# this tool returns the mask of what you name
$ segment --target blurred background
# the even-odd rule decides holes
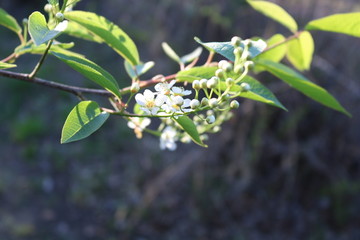
[[[358,38],[333,33],[313,32],[316,50],[311,70],[304,74],[334,95],[354,117],[350,118],[313,102],[264,72],[256,77],[272,90],[290,111],[286,112],[264,104],[243,100],[233,119],[224,124],[222,131],[210,136],[207,150],[195,145],[179,145],[175,152],[160,151],[158,139],[147,135],[139,141],[121,118],[111,117],[99,132],[82,141],[64,145],[59,143],[62,125],[70,111],[78,101],[73,95],[7,78],[0,77],[0,99],[2,103],[0,117],[0,239],[15,240],[59,240],[106,239],[167,240],[194,239],[198,240],[295,239],[360,239],[360,82],[360,42]],[[155,0],[83,0],[75,9],[94,11],[118,24],[136,43],[143,61],[155,60],[157,66],[145,76],[149,78],[159,73],[170,74],[177,71],[177,66],[164,55],[160,43],[166,41],[182,56],[199,46],[192,39],[195,35],[206,41],[228,41],[235,35],[245,38],[256,36],[268,38],[277,33],[291,35],[285,28],[251,9],[241,0],[218,1],[214,0],[181,1]],[[301,28],[310,20],[335,13],[360,11],[360,3],[356,0],[337,1],[333,0],[277,0],[298,22]],[[82,53],[111,72],[124,87],[129,84],[123,69],[123,60],[108,47],[62,36],[62,41],[74,41],[76,45],[73,50]],[[91,83],[56,59],[50,57],[38,75],[46,79],[87,87],[95,87]],[[2,0],[0,5],[20,21],[35,10],[43,11],[46,0]],[[0,58],[7,57],[18,42],[15,35],[1,27],[0,40]],[[40,56],[23,56],[18,60],[19,72],[30,72]],[[104,99],[98,98],[100,104],[107,105]]]

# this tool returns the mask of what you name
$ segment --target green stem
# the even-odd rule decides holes
[[[52,44],[53,42],[53,40],[50,40],[48,43],[46,48],[42,56],[32,72],[29,74],[29,78],[33,78],[40,69],[40,68],[42,65]]]

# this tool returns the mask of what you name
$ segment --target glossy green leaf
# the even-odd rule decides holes
[[[298,28],[297,24],[293,17],[286,12],[283,8],[276,4],[268,1],[256,1],[248,0],[247,2],[249,3],[252,8],[277,22],[281,24],[293,32],[297,32]]]
[[[200,138],[200,136],[197,130],[196,126],[192,120],[187,116],[180,116],[177,118],[173,118],[174,121],[189,135],[194,142],[203,147],[207,147],[208,146],[204,144]]]
[[[86,29],[86,28],[75,22],[70,21],[64,33],[69,35],[75,37],[87,40],[87,41],[91,41],[99,43],[102,43],[103,41],[101,38]]]
[[[172,48],[165,42],[164,41],[161,45],[164,51],[168,57],[169,57],[176,62],[181,63],[181,62],[180,58]]]
[[[136,78],[142,75],[152,68],[155,64],[153,61],[150,61],[145,63],[141,63],[135,66],[133,66],[125,60],[124,63],[126,71],[131,78]]]
[[[205,43],[200,40],[199,38],[195,37],[194,39],[203,46],[210,51],[212,51],[222,55],[231,61],[235,61],[235,57],[233,53],[234,49],[234,46],[230,43],[232,42],[209,42]],[[266,42],[260,39],[255,41],[251,40],[251,46],[249,49],[250,56],[253,58],[260,54],[266,47]],[[244,47],[243,40],[240,46]]]
[[[0,25],[2,25],[7,28],[13,31],[18,34],[21,34],[22,30],[18,23],[17,22],[15,18],[14,18],[4,10],[1,7],[0,9]]]
[[[82,101],[72,109],[66,120],[62,130],[61,141],[62,144],[77,141],[86,138],[100,128],[107,119],[109,117],[109,113],[101,111],[98,104],[93,101]]]
[[[240,82],[243,83],[248,83],[250,87],[250,90],[246,92],[241,92],[241,87],[238,85],[236,85],[231,88],[231,92],[239,92],[238,96],[265,103],[282,109],[286,111],[288,110],[283,106],[283,105],[270,90],[255,79],[249,76],[247,76]],[[224,88],[226,88],[224,83]]]
[[[311,64],[314,51],[314,43],[313,39],[311,35],[308,31],[304,31],[299,34],[298,38],[296,38],[288,42],[288,46],[287,57],[288,59],[293,65],[295,67],[299,70],[309,70]]]
[[[190,62],[194,60],[200,56],[202,52],[202,48],[200,47],[197,48],[192,52],[188,54],[181,57],[180,60],[181,62],[185,64],[186,63]]]
[[[29,42],[25,45],[21,45],[16,48],[14,52],[19,56],[27,53],[34,54],[43,54],[45,51],[47,46],[45,45],[47,44],[42,44],[38,46],[31,42]],[[69,43],[64,43],[54,42],[51,47],[50,50],[56,52],[60,52],[61,50],[73,48],[74,44],[73,42]]]
[[[180,81],[184,81],[191,82],[195,80],[198,80],[203,78],[208,79],[214,76],[215,75],[215,71],[219,68],[215,67],[212,67],[203,66],[199,67],[194,67],[190,69],[186,70],[179,71],[176,76],[176,79]]]
[[[47,25],[46,19],[45,19],[44,15],[37,11],[32,13],[29,17],[29,22],[28,26],[29,30],[29,33],[32,39],[37,46],[50,40],[55,38],[59,35],[66,29],[68,21],[63,21],[57,25],[54,29],[50,30]]]
[[[4,69],[13,68],[17,66],[18,65],[12,64],[11,64],[3,62],[0,61],[0,69]]]
[[[314,20],[308,23],[305,28],[307,30],[318,30],[325,31],[334,32],[351,35],[351,36],[360,37],[360,12],[357,12],[353,13],[335,14],[326,17]]]
[[[287,83],[291,86],[310,98],[328,107],[343,113],[351,117],[351,114],[343,108],[339,102],[330,94],[326,90],[312,82],[299,73],[282,64],[273,62],[266,60],[259,60],[256,64],[261,64],[266,70],[275,76]]]
[[[93,81],[106,89],[117,97],[121,98],[118,85],[116,81],[112,75],[108,72],[93,62],[85,58],[81,58],[77,56],[71,55],[66,55],[62,53],[51,52],[51,54],[55,56],[83,75],[87,78]]]
[[[287,45],[285,44],[280,44],[285,41],[285,37],[281,34],[276,34],[266,41],[268,50],[266,50],[258,55],[252,60],[256,63],[257,58],[258,59],[265,59],[270,60],[274,62],[278,62],[282,60],[286,54],[287,50]],[[258,73],[265,70],[265,69],[255,64],[254,71]]]
[[[139,64],[139,56],[138,51],[136,46],[130,37],[121,29],[116,25],[105,18],[94,13],[81,11],[71,11],[64,14],[67,19],[77,23],[84,27],[100,38],[108,45],[133,65]]]

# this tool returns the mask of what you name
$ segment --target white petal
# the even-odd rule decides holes
[[[157,115],[155,114],[159,111],[159,107],[155,107],[151,109],[151,114],[153,115]]]
[[[131,121],[130,120],[127,124],[129,128],[134,129],[136,128],[136,125]]]
[[[169,90],[176,82],[176,80],[172,80],[168,85]]]
[[[156,97],[155,101],[155,105],[157,106],[159,106],[163,105],[167,98],[165,95],[160,94]]]
[[[139,93],[135,95],[135,99],[138,104],[142,106],[145,106],[146,104],[146,100],[143,94]]]
[[[182,89],[180,87],[176,87],[176,86],[172,88],[172,91],[176,94],[181,94],[182,93]]]
[[[144,96],[147,102],[148,101],[152,101],[154,98],[154,93],[151,91],[147,89],[144,91]]]
[[[183,96],[186,96],[191,94],[192,93],[191,90],[184,90],[182,93]]]
[[[185,99],[183,103],[182,107],[190,107],[190,104],[191,100],[189,99]]]
[[[146,128],[149,124],[150,126],[151,120],[150,118],[144,118],[141,123],[140,126],[142,128]]]

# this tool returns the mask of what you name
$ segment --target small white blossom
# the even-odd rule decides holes
[[[131,117],[127,124],[129,128],[134,129],[134,131],[136,135],[137,138],[142,138],[142,133],[145,128],[149,125],[150,125],[151,121],[150,118],[143,118],[135,117]]]
[[[176,80],[172,80],[172,81],[168,83],[169,82],[162,82],[155,85],[155,87],[154,87],[158,94],[166,95],[170,95],[171,93],[171,89],[176,82]]]
[[[189,107],[190,107],[190,104],[191,100],[189,99],[184,99],[180,96],[171,96],[166,100],[166,104],[162,105],[162,109],[166,111],[168,113],[184,113],[192,111]]]
[[[140,110],[141,108],[146,114],[150,114],[155,115],[160,110],[160,106],[165,102],[166,98],[164,95],[160,94],[157,95],[156,98],[154,93],[147,89],[144,92],[144,94],[139,93],[135,95],[136,102],[141,106]]]
[[[171,150],[172,151],[176,150],[177,147],[176,143],[177,139],[177,131],[173,127],[167,126],[163,131],[160,137],[160,147],[162,150],[167,149]]]
[[[184,88],[180,87],[172,87],[172,94],[175,96],[186,96],[191,94],[191,90],[185,90]]]

